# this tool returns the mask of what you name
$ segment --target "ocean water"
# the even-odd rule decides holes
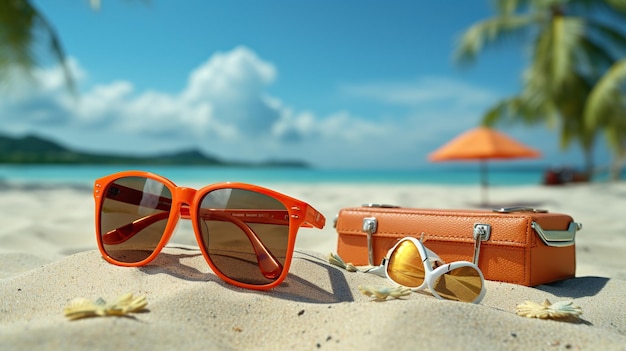
[[[168,178],[178,185],[183,186],[231,181],[250,183],[259,185],[281,183],[355,183],[418,184],[471,185],[480,183],[480,173],[478,165],[460,167],[433,167],[421,169],[405,169],[399,170],[377,169],[368,170],[285,168],[242,168],[191,166],[161,166],[145,167],[140,170],[152,172]],[[50,184],[69,183],[79,185],[91,186],[96,178],[129,169],[125,166],[61,165],[30,165],[26,166],[0,165],[0,182]],[[543,169],[519,169],[493,168],[488,170],[488,181],[490,185],[528,185],[541,184],[543,177]]]

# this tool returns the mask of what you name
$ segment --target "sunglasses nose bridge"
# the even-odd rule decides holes
[[[189,205],[192,203],[197,191],[196,189],[185,187],[182,187],[178,188],[178,198],[180,203],[184,203]]]
[[[176,189],[176,195],[175,197],[177,202],[175,205],[181,209],[181,214],[184,218],[189,216],[190,214],[189,208],[192,204],[198,190],[192,188],[184,187],[180,187]]]

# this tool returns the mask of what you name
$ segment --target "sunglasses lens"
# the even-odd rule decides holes
[[[99,233],[103,248],[107,255],[117,261],[125,263],[137,263],[147,258],[157,247],[165,230],[172,202],[172,195],[170,191],[164,184],[151,179],[140,177],[125,177],[116,180],[108,185],[104,192],[101,205]]]
[[[222,274],[238,282],[255,285],[266,285],[276,280],[281,275],[287,254],[290,222],[288,211],[283,203],[272,197],[254,191],[228,188],[211,191],[204,196],[200,204],[198,221],[202,244],[206,250],[211,261]]]
[[[391,254],[387,266],[387,273],[390,279],[396,283],[405,287],[416,288],[423,284],[425,275],[423,260],[418,249],[412,241],[408,240],[404,240],[397,245],[395,249]]]
[[[472,267],[464,266],[452,270],[442,275],[435,280],[432,289],[444,299],[467,302],[473,302],[481,293],[483,281],[478,271]]]

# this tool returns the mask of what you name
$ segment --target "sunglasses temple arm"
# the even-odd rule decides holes
[[[272,279],[280,275],[283,267],[277,259],[271,253],[258,237],[246,223],[235,217],[224,214],[219,215],[214,211],[206,211],[206,213],[201,214],[201,218],[205,219],[231,222],[239,227],[245,233],[254,249],[258,261],[259,267],[265,276]],[[107,245],[115,245],[120,244],[128,240],[149,226],[159,221],[169,219],[169,212],[160,212],[143,217],[125,225],[110,231],[102,236],[103,243]],[[189,218],[189,209],[183,207],[181,210],[181,217]]]
[[[275,279],[281,274],[283,267],[281,263],[277,259],[263,243],[253,230],[242,220],[229,214],[232,210],[222,211],[201,209],[201,212],[199,216],[202,220],[214,220],[230,222],[239,227],[247,236],[255,252],[260,270],[265,277],[269,279]],[[255,213],[259,211],[251,211]],[[254,223],[258,223],[257,221],[253,221]],[[262,220],[260,223],[264,223]]]
[[[383,262],[378,266],[371,266],[362,270],[362,272],[377,275],[381,277],[386,278],[386,272],[385,259],[383,259]]]
[[[322,229],[325,225],[325,217],[318,211],[309,205],[306,205],[306,213],[304,221],[302,224],[302,227],[311,228],[315,228]]]
[[[138,219],[132,222],[108,232],[103,237],[104,243],[110,245],[123,243],[149,226],[161,220],[167,220],[169,216],[169,212],[159,212]],[[254,215],[255,218],[248,218],[244,221],[239,220],[244,223],[258,223],[282,225],[289,225],[288,220],[269,218],[264,215],[264,211],[255,210],[251,211],[244,210],[240,212]],[[220,218],[211,218],[217,220],[233,222],[239,218],[232,216],[223,216]],[[181,210],[181,218],[190,219],[189,209],[184,207]],[[276,217],[276,213],[271,213],[269,217]],[[266,211],[270,213],[275,211]]]
[[[160,212],[140,218],[125,225],[112,230],[102,235],[102,240],[105,245],[115,245],[123,243],[130,239],[150,225],[162,220],[167,220],[169,216],[169,212]]]

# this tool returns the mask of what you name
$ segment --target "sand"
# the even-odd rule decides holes
[[[147,350],[353,350],[414,350],[419,349],[444,350],[626,350],[626,184],[598,184],[555,187],[532,186],[492,187],[488,193],[493,206],[524,204],[569,214],[584,225],[576,238],[577,261],[576,278],[534,287],[486,281],[487,295],[479,305],[437,300],[426,291],[412,294],[405,299],[376,302],[358,292],[358,285],[389,286],[383,277],[359,273],[349,273],[327,263],[327,254],[335,249],[337,238],[332,222],[339,209],[364,203],[385,203],[414,207],[443,208],[475,208],[480,196],[479,186],[391,185],[369,184],[269,184],[272,188],[308,202],[327,217],[327,226],[322,230],[300,229],[290,274],[282,285],[272,291],[262,292],[240,289],[220,281],[210,270],[200,253],[189,224],[181,225],[164,252],[150,265],[140,268],[124,268],[108,264],[101,257],[96,245],[93,220],[93,201],[90,190],[83,186],[0,184],[0,350],[34,349],[85,350],[124,349]],[[147,295],[147,311],[127,317],[94,318],[70,321],[63,316],[63,307],[76,297],[112,300],[124,293]],[[547,298],[552,301],[572,300],[584,310],[580,320],[567,322],[524,318],[515,314],[515,306],[526,300],[542,301]]]

